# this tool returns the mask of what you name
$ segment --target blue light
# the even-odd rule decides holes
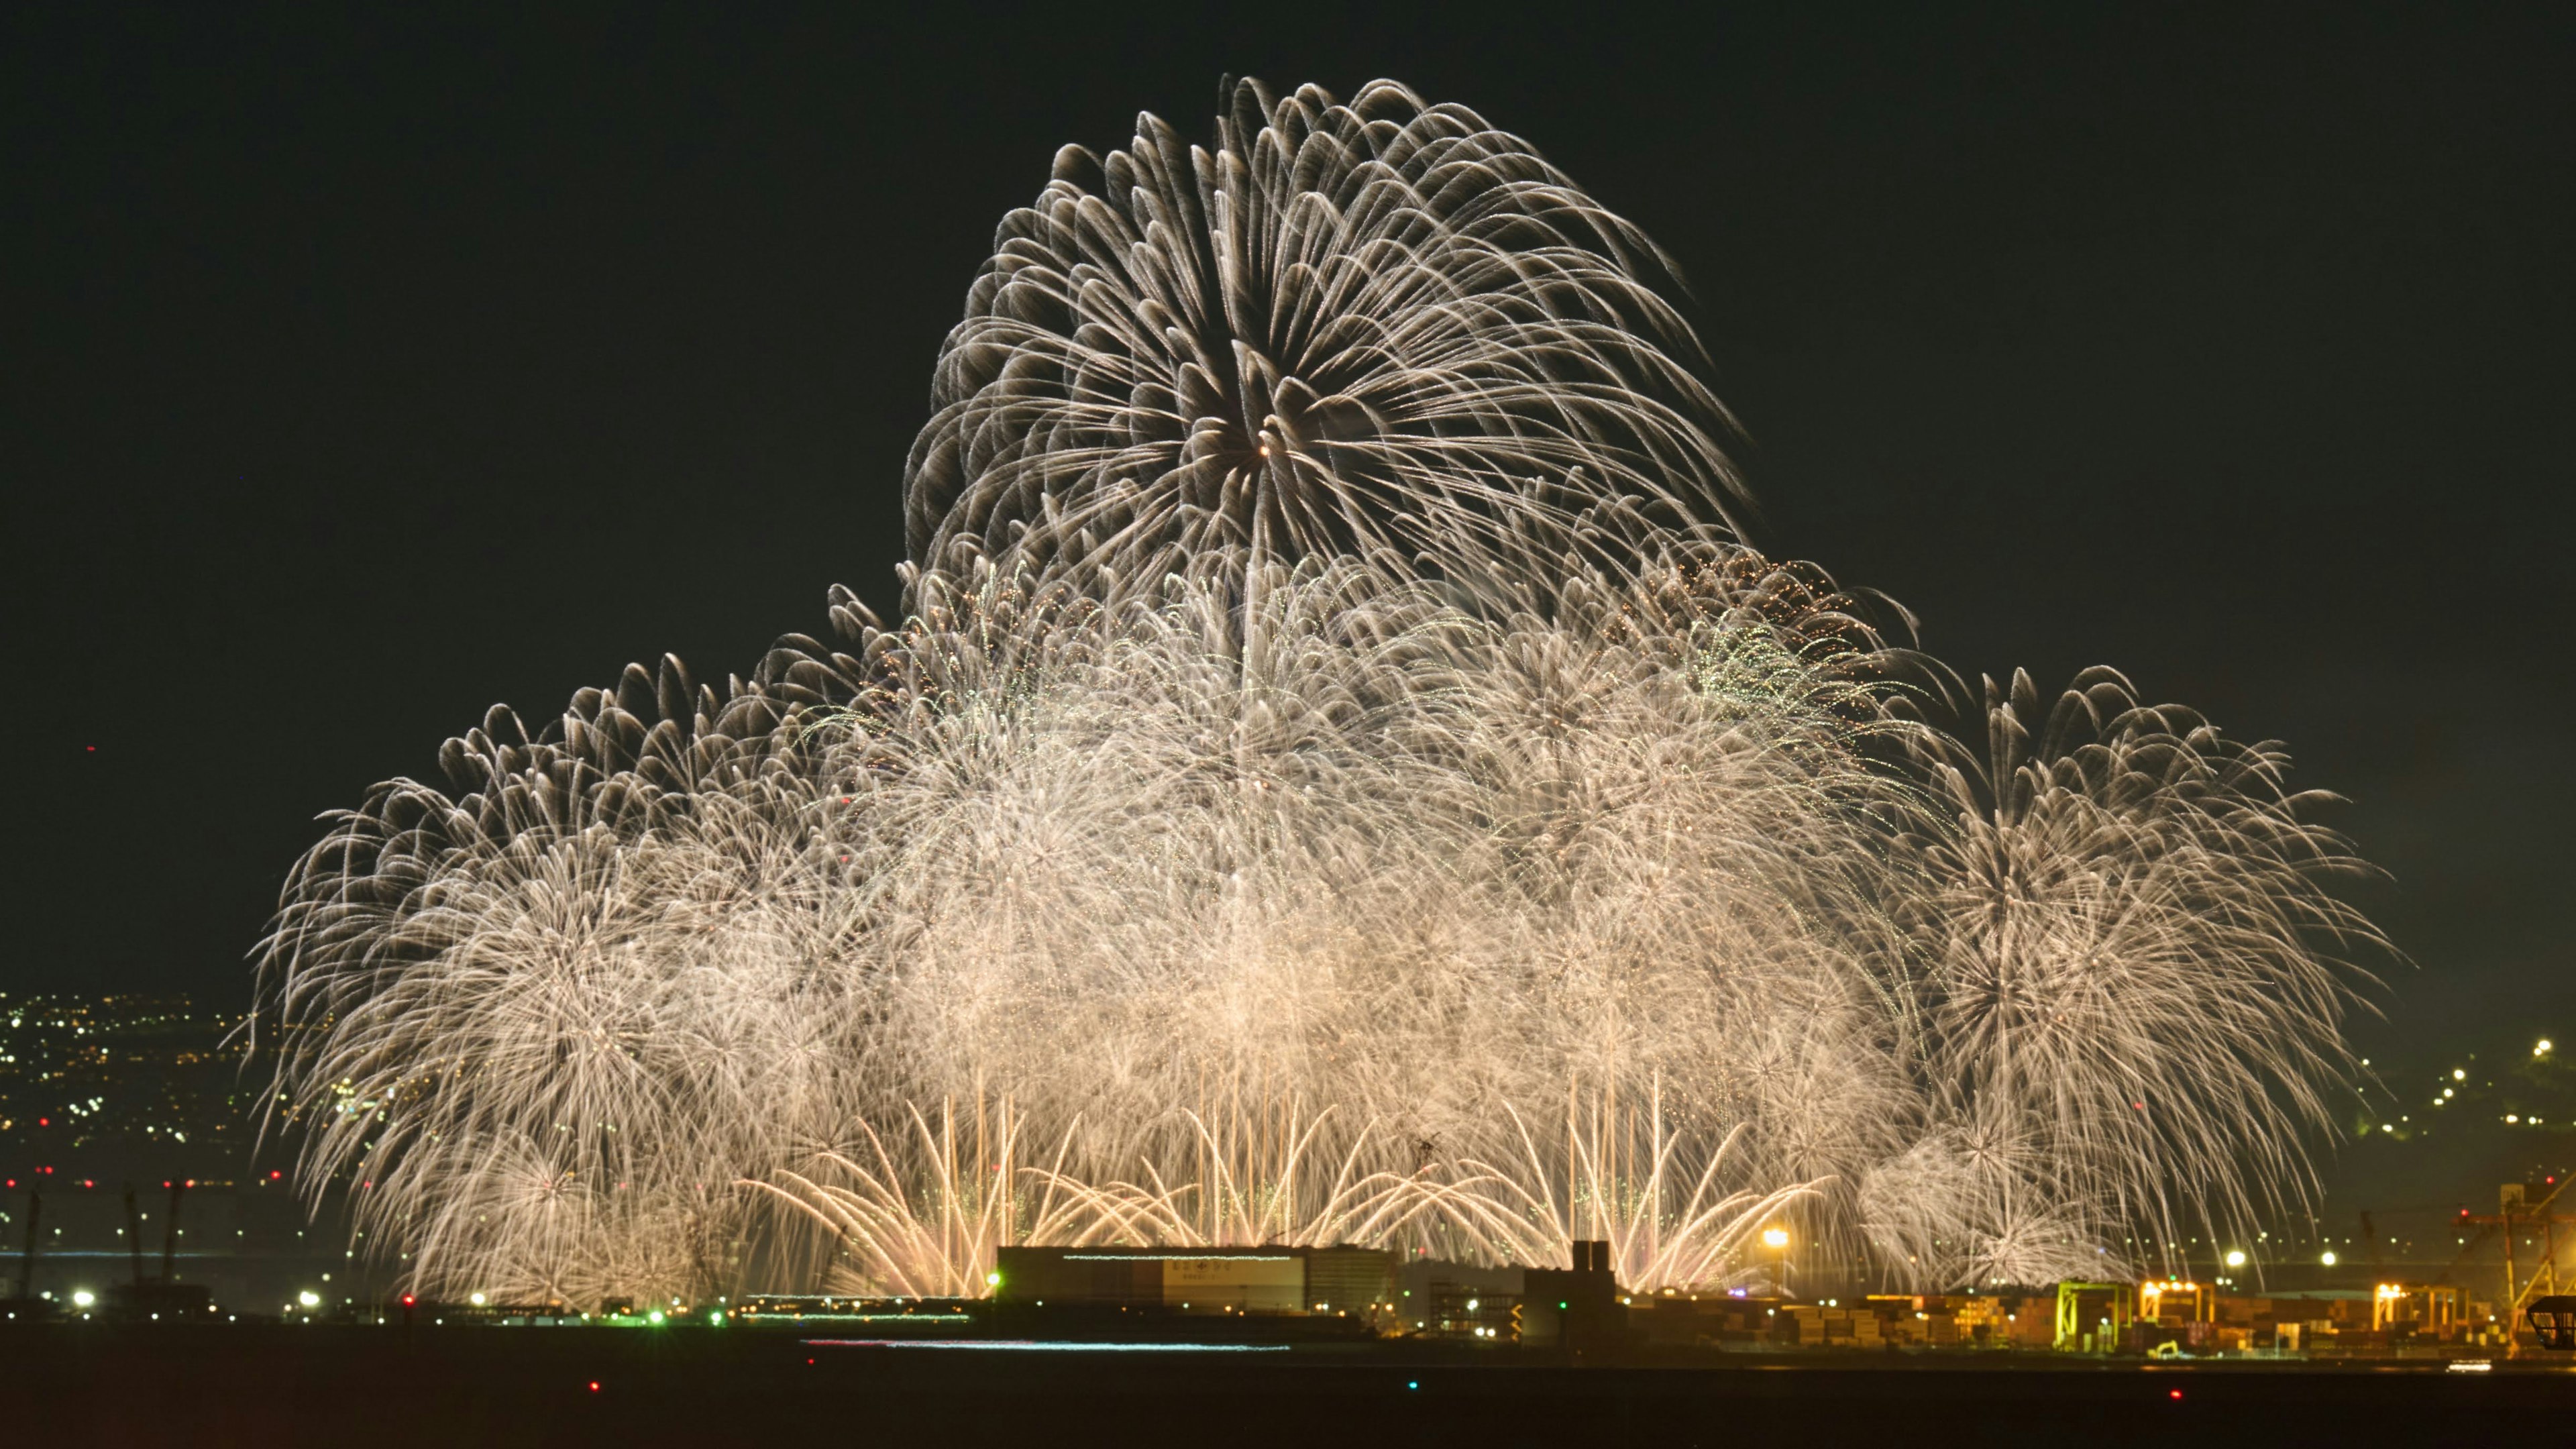
[[[745,1310],[743,1316],[750,1321],[894,1323],[972,1323],[975,1316],[965,1313],[885,1313],[783,1312]]]

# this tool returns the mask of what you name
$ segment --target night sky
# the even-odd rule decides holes
[[[431,775],[437,744],[498,700],[549,717],[572,690],[670,650],[708,677],[749,669],[775,634],[824,629],[823,590],[838,580],[891,607],[903,453],[925,414],[931,362],[1004,211],[1035,196],[1059,144],[1122,145],[1140,108],[1202,136],[1226,72],[1350,91],[1385,74],[1514,129],[1664,244],[1685,270],[1762,510],[1754,540],[1911,606],[1927,648],[1969,676],[2027,665],[2049,686],[2098,661],[2242,734],[2288,740],[2306,783],[2350,796],[2334,818],[2393,878],[2366,898],[2406,950],[2365,1048],[2423,1054],[2576,1029],[2567,914],[2576,782],[2568,644],[2576,344],[2576,48],[2564,10],[2238,16],[2234,7],[1772,8],[1672,24],[1584,5],[1400,19],[1376,6],[1190,6],[1171,17],[1053,7],[889,29],[847,5],[815,24],[756,7],[497,22],[178,7],[13,7],[0,28],[5,237],[5,487],[13,834],[0,988],[161,988],[246,999],[248,950],[313,819],[388,774]]]

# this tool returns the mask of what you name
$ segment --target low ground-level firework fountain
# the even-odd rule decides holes
[[[1751,1235],[1786,1218],[1855,1277],[1932,1285],[2103,1274],[2135,1240],[2248,1221],[2309,1191],[2307,1145],[2351,1076],[2339,1026],[2378,934],[2326,886],[2360,866],[2283,783],[2287,760],[2093,671],[2050,700],[2025,677],[1984,688],[1981,729],[1943,730],[1962,692],[1814,568],[1764,560],[1731,525],[1727,428],[1661,253],[1513,136],[1384,82],[1348,102],[1239,83],[1202,147],[1148,116],[1124,152],[1063,151],[1038,203],[1011,215],[945,349],[909,472],[905,618],[889,629],[836,590],[832,641],[786,638],[749,680],[702,687],[674,661],[584,693],[542,731],[499,709],[445,751],[449,789],[395,779],[340,816],[295,870],[261,955],[279,1112],[301,1135],[306,1184],[360,1178],[358,1229],[427,1291],[600,1299],[812,1286],[972,1293],[999,1243],[1367,1243],[1524,1264],[1606,1237],[1632,1284],[1721,1285],[1759,1266]]]

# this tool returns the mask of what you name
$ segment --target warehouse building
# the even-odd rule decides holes
[[[1396,1254],[1349,1246],[1314,1248],[1274,1246],[1231,1248],[1029,1247],[998,1248],[993,1296],[997,1303],[1161,1308],[1185,1312],[1370,1315],[1395,1297]]]

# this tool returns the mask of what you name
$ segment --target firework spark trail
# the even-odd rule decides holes
[[[1717,409],[1652,247],[1508,135],[1383,84],[1342,109],[1312,87],[1277,101],[1247,83],[1201,152],[1149,117],[1126,153],[1067,157],[1039,207],[1013,215],[941,363],[937,412],[912,460],[905,620],[888,629],[835,589],[832,640],[783,639],[751,679],[701,688],[674,661],[582,695],[538,734],[501,709],[444,751],[450,790],[397,779],[338,816],[289,880],[261,958],[280,1123],[299,1129],[306,1186],[363,1177],[357,1227],[425,1288],[597,1302],[757,1286],[969,1291],[1003,1242],[1381,1242],[1527,1263],[1600,1235],[1639,1285],[1717,1285],[1747,1271],[1746,1233],[1779,1218],[1860,1276],[1939,1285],[2107,1272],[2132,1234],[2248,1224],[2308,1192],[2307,1141],[2351,1071],[2339,1024],[2377,933],[2325,887],[2359,866],[2282,783],[2287,759],[2090,673],[2053,706],[2024,677],[1990,694],[1982,752],[1925,723],[1943,676],[1880,638],[1819,570],[1774,564],[1732,541]]]

